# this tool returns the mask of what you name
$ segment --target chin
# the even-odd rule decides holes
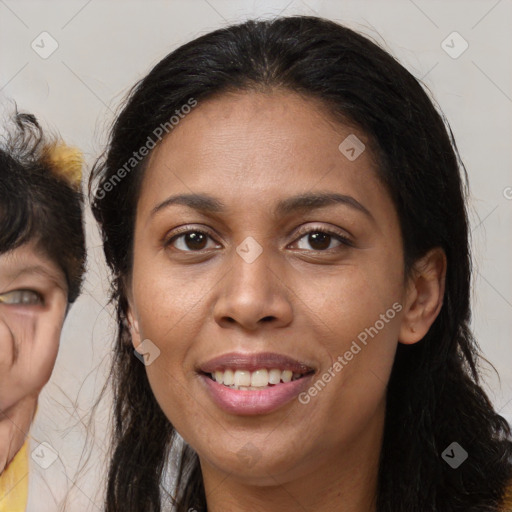
[[[252,442],[249,435],[246,442],[237,442],[235,446],[219,446],[215,453],[207,453],[206,458],[199,456],[203,465],[205,459],[215,470],[229,475],[248,485],[267,486],[285,482],[290,479],[300,476],[300,460],[295,460],[298,454],[296,450],[290,445],[288,449],[283,443],[274,445],[280,447],[279,453],[273,451],[272,446],[267,443],[265,449],[261,450]],[[304,465],[304,473],[307,473],[306,463]]]

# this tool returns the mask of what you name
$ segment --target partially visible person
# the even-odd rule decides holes
[[[26,509],[28,497],[29,467],[28,433],[36,411],[39,393],[49,380],[56,360],[63,323],[70,306],[79,296],[85,267],[86,255],[83,222],[83,197],[80,188],[82,161],[79,151],[65,145],[57,138],[50,138],[43,132],[34,115],[15,113],[13,129],[8,128],[0,146],[0,512],[20,512]]]

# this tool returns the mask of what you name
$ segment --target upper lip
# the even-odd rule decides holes
[[[214,358],[200,365],[199,370],[205,373],[213,373],[216,371],[224,371],[228,369],[237,370],[255,371],[264,368],[271,369],[290,370],[295,373],[305,374],[315,370],[314,368],[304,362],[299,361],[288,356],[280,354],[267,352],[261,353],[242,353],[232,352]]]

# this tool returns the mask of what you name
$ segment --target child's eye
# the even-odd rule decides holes
[[[42,296],[38,292],[31,290],[15,290],[0,295],[0,303],[11,305],[42,305],[44,302]]]

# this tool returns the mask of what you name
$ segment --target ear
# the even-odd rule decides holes
[[[431,250],[414,264],[407,285],[406,296],[404,302],[405,306],[399,334],[398,341],[404,344],[412,344],[418,342],[425,336],[441,310],[444,294],[447,263],[444,250],[438,247]]]
[[[139,346],[141,342],[141,339],[139,329],[139,324],[135,314],[133,305],[133,301],[129,293],[127,297],[128,306],[126,315],[131,338],[132,344],[135,348]]]

